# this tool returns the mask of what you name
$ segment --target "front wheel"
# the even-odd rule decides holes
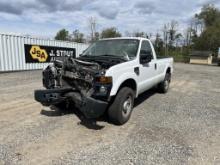
[[[164,80],[160,83],[158,85],[159,92],[163,93],[167,93],[168,92],[171,79],[171,74],[170,73],[166,73]]]
[[[121,125],[127,122],[129,119],[131,115],[133,109],[134,101],[134,91],[130,88],[126,87],[122,87],[124,88],[121,88],[112,104],[110,106],[108,110],[108,114],[110,121],[114,123],[114,124]]]

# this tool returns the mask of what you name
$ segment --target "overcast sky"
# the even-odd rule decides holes
[[[179,26],[182,30],[186,26],[188,21],[192,18],[194,14],[199,12],[202,6],[207,3],[211,3],[220,9],[220,0],[110,0],[56,0],[0,0],[0,32],[3,32],[19,34],[30,34],[35,36],[48,37],[53,37],[60,28],[65,28],[71,31],[78,29],[87,34],[89,30],[88,23],[88,18],[92,16],[96,18],[98,23],[98,30],[101,30],[106,27],[115,26],[123,33],[126,31],[143,31],[151,33],[155,33],[161,30],[163,24],[168,22],[171,20],[175,20],[179,22]]]

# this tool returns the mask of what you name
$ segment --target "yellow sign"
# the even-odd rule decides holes
[[[48,55],[45,49],[42,49],[38,46],[32,46],[30,50],[30,55],[31,53],[32,58],[38,60],[40,62],[46,62],[46,61],[48,57]]]

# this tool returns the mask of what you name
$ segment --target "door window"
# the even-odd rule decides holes
[[[142,41],[141,51],[139,52],[142,52],[139,54],[143,54],[142,53],[145,54],[151,54],[153,60],[153,55],[150,43],[147,41]]]

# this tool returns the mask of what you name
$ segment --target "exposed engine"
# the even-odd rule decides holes
[[[90,59],[76,58],[78,59],[73,58],[69,58],[64,61],[54,61],[54,63],[48,66],[44,69],[43,74],[43,83],[45,88],[50,89],[65,87],[69,87],[75,89],[84,95],[90,95],[93,93],[93,89],[94,81],[96,77],[101,76],[105,74],[105,70],[112,66],[117,64],[121,62],[121,60],[115,59]]]
[[[82,90],[86,92],[87,91],[92,88],[92,84],[96,75],[100,75],[98,74],[104,73],[105,70],[102,68],[100,64],[94,62],[90,62],[79,60],[73,58],[69,58],[63,62],[61,61],[54,61],[54,63],[48,66],[44,69],[43,74],[43,82],[44,86],[48,89],[52,89],[56,87],[69,86],[81,91]]]
[[[95,76],[99,74],[102,70],[104,71],[101,66],[97,63],[93,62],[88,62],[75,59],[71,58],[69,58],[69,59],[65,61],[63,67],[62,71],[62,75],[63,83],[67,83],[68,85],[78,88],[79,90],[83,90],[88,91],[92,86]]]

